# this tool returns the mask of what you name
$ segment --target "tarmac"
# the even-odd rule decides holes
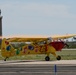
[[[52,64],[50,65],[55,64],[62,64],[66,65],[64,64],[69,65],[76,65],[76,60],[62,60],[56,61],[58,60],[54,61],[45,61],[33,60],[16,60],[6,61],[0,60],[0,65],[2,65],[7,64],[5,65],[9,64],[13,65],[14,64],[18,64],[16,65],[21,64],[28,64],[26,65],[32,64],[30,65],[37,64]]]
[[[76,75],[76,60],[67,60],[53,61],[44,61],[30,60],[17,60],[5,61],[1,60],[0,63],[0,75],[7,75],[5,74],[10,75]]]

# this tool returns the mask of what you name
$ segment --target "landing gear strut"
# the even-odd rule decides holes
[[[46,61],[49,61],[50,59],[49,55],[48,57],[47,55],[45,58]]]

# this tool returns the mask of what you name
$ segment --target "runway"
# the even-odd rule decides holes
[[[45,61],[41,61],[29,60],[30,61],[26,60],[21,60],[23,61],[19,60],[15,61],[14,60],[12,61],[0,61],[0,75],[6,75],[4,74],[10,75],[65,75],[63,74],[68,75],[76,75],[76,60],[68,60],[54,61],[47,61],[49,62]],[[56,70],[57,70],[56,74],[55,74],[54,70],[55,72],[55,64],[56,66]]]

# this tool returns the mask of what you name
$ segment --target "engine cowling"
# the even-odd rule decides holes
[[[55,42],[51,42],[50,45],[52,45],[56,50],[57,51],[61,51],[61,50],[65,45],[66,44],[62,41],[53,41]]]

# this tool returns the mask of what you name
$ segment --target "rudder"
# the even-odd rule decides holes
[[[1,55],[6,58],[8,58],[15,55],[15,50],[13,46],[8,42],[8,39],[7,41],[5,37],[2,41],[1,46]]]

